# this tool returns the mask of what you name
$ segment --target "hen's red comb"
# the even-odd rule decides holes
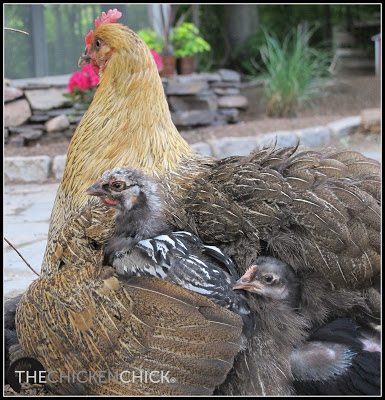
[[[101,24],[112,23],[116,22],[122,15],[122,13],[116,9],[111,10],[111,8],[107,13],[103,12],[101,16],[95,19],[95,27],[98,28]],[[91,44],[92,39],[93,35],[93,31],[91,30],[87,35],[85,38],[85,42],[87,46]]]
[[[102,24],[105,23],[113,23],[117,21],[122,15],[122,13],[116,9],[111,10],[111,8],[107,13],[103,12],[102,13],[101,17],[98,17],[95,21],[95,26],[96,28]]]

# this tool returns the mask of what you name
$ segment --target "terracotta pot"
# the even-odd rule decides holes
[[[160,76],[166,77],[170,77],[174,75],[176,71],[176,57],[174,56],[168,56],[162,55],[163,67],[163,68],[160,72]]]
[[[178,73],[182,75],[186,75],[191,74],[194,72],[195,68],[195,57],[193,56],[190,56],[186,57],[180,58],[177,60],[178,68]]]

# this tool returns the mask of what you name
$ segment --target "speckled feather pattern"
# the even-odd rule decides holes
[[[239,316],[190,291],[156,278],[141,277],[119,280],[114,276],[112,268],[101,266],[102,251],[101,246],[109,237],[108,225],[111,218],[111,208],[107,213],[105,206],[91,204],[70,218],[58,234],[57,252],[50,255],[54,269],[33,282],[19,304],[16,316],[19,340],[25,355],[36,357],[48,371],[65,374],[74,371],[110,371],[114,373],[143,370],[170,371],[169,376],[175,378],[176,383],[150,384],[127,383],[117,380],[104,384],[80,384],[64,383],[50,387],[55,393],[82,394],[211,394],[217,385],[223,381],[233,365],[233,360],[241,345],[242,322]]]
[[[66,268],[57,270],[67,241],[74,247],[76,240],[60,233],[72,224],[71,216],[81,211],[88,202],[85,190],[108,169],[124,166],[135,168],[160,177],[167,193],[168,215],[177,228],[198,234],[207,243],[218,245],[237,261],[241,273],[261,250],[260,239],[270,252],[299,271],[317,270],[334,288],[367,288],[380,270],[380,176],[378,163],[354,152],[299,152],[294,149],[262,149],[247,157],[234,157],[218,160],[196,157],[173,125],[159,76],[149,51],[134,33],[119,24],[104,24],[93,33],[108,43],[111,55],[92,103],[82,119],[70,143],[65,169],[52,212],[48,241],[40,279],[31,284],[18,309],[18,333],[23,347],[32,354],[38,355],[54,369],[62,358],[66,369],[88,365],[109,365],[112,369],[132,364],[132,355],[126,352],[123,336],[148,339],[145,323],[132,330],[130,323],[119,322],[120,337],[114,327],[116,306],[129,322],[134,318],[130,307],[144,307],[143,292],[136,297],[126,288],[112,289],[100,278],[101,251],[91,252],[81,238],[76,249],[81,251],[69,259]],[[257,336],[227,379],[227,394],[238,393],[258,394],[269,393],[267,375],[282,371],[283,376],[290,376],[287,360],[279,359],[269,367],[269,374],[262,373],[257,366],[264,365],[271,354]],[[115,394],[138,394],[149,393],[157,388],[128,388],[117,385],[104,385],[96,390],[100,393]],[[164,316],[172,326],[183,320],[189,313],[166,313],[154,308],[154,327]],[[106,214],[103,236],[113,233],[112,215]],[[214,379],[211,365],[208,370],[201,365],[193,367],[196,373]],[[163,288],[172,294],[180,289],[165,282]],[[274,388],[275,392],[290,393],[285,385]],[[198,327],[208,335],[219,330]],[[208,302],[201,296],[191,294],[197,301]],[[85,313],[74,318],[72,309]],[[162,394],[170,393],[171,388],[162,388]],[[229,319],[237,317],[225,310]],[[144,319],[145,309],[137,316]],[[158,297],[147,300],[157,303]],[[257,311],[260,304],[251,304]],[[92,333],[86,336],[81,329]],[[293,338],[302,335],[295,331]],[[257,377],[250,384],[250,376]]]

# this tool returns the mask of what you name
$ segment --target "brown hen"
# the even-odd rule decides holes
[[[136,34],[122,25],[105,21],[88,38],[84,59],[100,69],[101,80],[93,101],[80,123],[70,143],[65,169],[52,212],[48,242],[42,269],[41,283],[47,278],[52,280],[30,288],[19,308],[18,329],[24,348],[31,350],[44,338],[52,336],[52,331],[44,329],[46,307],[40,312],[32,309],[38,298],[50,298],[49,308],[65,307],[65,303],[57,294],[57,287],[76,287],[79,294],[74,304],[88,304],[89,295],[84,295],[91,286],[102,287],[101,279],[87,274],[87,270],[96,271],[100,258],[88,258],[85,244],[78,247],[77,256],[84,259],[84,272],[60,273],[61,232],[71,212],[78,212],[87,202],[85,191],[105,170],[120,166],[127,166],[160,176],[169,192],[168,200],[170,220],[178,227],[198,234],[206,241],[220,246],[235,258],[242,273],[258,252],[267,251],[291,265],[297,271],[316,270],[335,287],[366,288],[379,273],[380,201],[379,163],[353,152],[332,153],[298,152],[295,148],[286,150],[266,149],[258,151],[248,157],[232,157],[221,160],[205,159],[194,154],[173,125],[161,81],[149,50]],[[291,375],[287,360],[266,343],[251,339],[247,350],[237,362],[221,393],[231,394],[283,394],[292,392],[286,388]],[[111,358],[108,348],[92,335],[87,337],[88,345],[82,348],[84,358],[90,353],[99,361],[107,359],[110,367],[115,368],[122,360]],[[77,345],[63,349],[60,341],[53,339],[54,354],[78,353]],[[106,305],[97,297],[93,302],[99,313]],[[121,299],[124,309],[136,303],[129,301],[129,296]],[[253,299],[250,304],[257,313],[262,304]],[[258,374],[258,367],[269,365],[268,374]],[[174,315],[169,324],[179,326],[180,316]],[[106,303],[115,297],[115,292],[106,292]],[[58,329],[63,328],[62,314],[58,314]],[[128,393],[121,388],[114,389],[115,393]],[[68,299],[75,295],[63,289]],[[105,328],[102,324],[98,328],[102,336]],[[170,293],[177,289],[168,286]]]

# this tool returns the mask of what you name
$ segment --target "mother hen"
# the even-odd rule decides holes
[[[275,149],[264,149],[246,157],[230,157],[220,161],[196,156],[179,134],[172,122],[161,80],[149,50],[136,34],[126,27],[116,23],[120,13],[112,10],[96,20],[96,30],[87,34],[85,52],[81,61],[91,63],[101,76],[99,87],[91,104],[81,121],[70,143],[63,177],[56,198],[51,218],[49,237],[42,268],[42,277],[55,276],[57,244],[60,240],[60,231],[70,213],[79,211],[87,202],[86,190],[105,170],[120,166],[129,166],[153,175],[159,175],[168,189],[169,217],[178,229],[192,230],[206,241],[220,246],[236,259],[241,274],[256,254],[266,250],[289,264],[296,270],[317,270],[332,286],[367,289],[380,270],[380,211],[379,206],[380,188],[379,163],[354,152],[325,153],[311,152],[298,152],[296,148],[283,150]],[[251,340],[248,349],[237,362],[234,371],[221,391],[230,394],[290,394],[291,373],[288,359],[291,349],[268,348],[268,344]],[[55,291],[55,286],[45,286],[45,292]],[[258,301],[250,305],[258,311]]]

